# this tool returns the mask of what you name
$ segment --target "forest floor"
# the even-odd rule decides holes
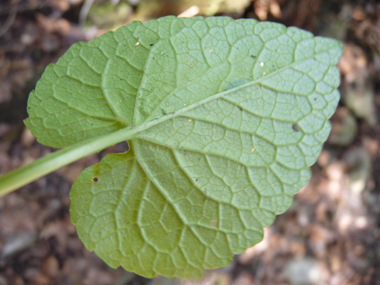
[[[94,38],[109,29],[140,19],[144,21],[157,17],[185,12],[190,16],[195,10],[187,9],[199,2],[199,13],[205,15],[226,15],[236,18],[251,18],[274,21],[309,30],[315,34],[340,39],[344,44],[344,51],[338,66],[341,72],[341,100],[336,113],[332,118],[332,132],[317,162],[312,168],[312,179],[295,197],[293,205],[287,212],[277,217],[273,225],[265,229],[265,237],[261,243],[234,258],[230,266],[207,272],[203,279],[196,281],[169,279],[159,276],[150,280],[125,271],[121,268],[115,270],[110,268],[92,252],[87,251],[79,239],[69,216],[69,189],[79,173],[86,167],[96,163],[108,153],[124,151],[125,144],[118,145],[80,160],[30,184],[0,199],[0,285],[10,284],[15,285],[81,284],[86,285],[115,284],[239,284],[330,284],[334,285],[357,284],[380,285],[380,127],[378,120],[380,113],[380,5],[378,1],[342,0],[236,0],[220,6],[211,5],[214,0],[191,1],[183,0],[115,0],[111,1],[55,0],[1,0],[0,5],[0,175],[54,151],[54,149],[38,144],[22,122],[27,116],[25,105],[28,96],[47,64],[54,62],[75,42]]]

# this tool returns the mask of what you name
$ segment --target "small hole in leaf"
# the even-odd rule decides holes
[[[94,177],[92,180],[94,181],[92,182],[96,182],[95,183],[99,181],[99,178],[98,177]]]
[[[128,151],[129,150],[129,146],[127,141],[123,141],[119,143],[118,143],[115,145],[114,146],[112,152],[117,153],[124,153]]]
[[[217,225],[217,221],[216,220],[212,220],[211,223],[211,227],[215,228]]]

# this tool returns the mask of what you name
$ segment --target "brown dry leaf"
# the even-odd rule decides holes
[[[36,139],[32,134],[29,129],[25,127],[22,133],[21,138],[21,142],[23,146],[27,148],[31,147],[32,144],[36,142]]]
[[[289,248],[291,253],[295,256],[302,256],[306,255],[306,248],[304,242],[301,240],[290,240],[289,243]]]
[[[37,21],[41,27],[42,28],[48,33],[58,33],[62,35],[67,35],[69,32],[71,28],[71,23],[66,20],[62,18],[58,19],[52,19],[47,17],[42,14],[38,13],[36,16]]]
[[[364,147],[368,152],[371,156],[371,157],[375,157],[379,155],[380,145],[378,144],[380,144],[379,140],[371,138],[366,136],[366,137],[363,138],[363,145]]]
[[[61,12],[65,12],[65,11],[69,10],[70,6],[70,1],[68,0],[53,0],[52,3],[52,5],[59,9]]]
[[[269,10],[274,17],[280,19],[282,16],[282,14],[280,6],[278,2],[274,0],[270,0],[269,3]]]
[[[358,6],[354,8],[351,13],[352,18],[357,21],[362,21],[368,18],[367,17],[367,16],[363,8],[364,7]]]
[[[263,21],[267,20],[268,16],[269,13],[278,19],[282,17],[282,14],[281,9],[279,3],[275,0],[254,0],[253,7],[254,7],[254,11],[258,18],[262,21]]]
[[[380,6],[373,3],[368,3],[365,8],[361,6],[358,6],[353,9],[351,13],[351,17],[356,21],[351,22],[351,27],[356,37],[368,46],[378,53],[380,53],[380,44],[379,46],[380,38]]]
[[[47,276],[52,279],[56,278],[58,276],[59,272],[59,263],[56,257],[50,255],[43,261],[42,268],[42,272]]]
[[[259,19],[263,21],[267,20],[269,7],[269,4],[267,0],[258,0],[254,1],[254,9],[255,13]]]

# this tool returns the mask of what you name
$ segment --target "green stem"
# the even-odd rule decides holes
[[[122,141],[125,141],[132,138],[136,131],[129,128],[125,128],[115,132],[80,142],[66,148],[57,151],[33,162],[8,173],[0,177],[0,197],[5,195],[41,177],[77,160],[86,156],[100,151],[106,148]]]

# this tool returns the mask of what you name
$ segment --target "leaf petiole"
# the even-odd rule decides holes
[[[54,171],[79,159],[102,150],[118,143],[132,138],[132,137],[137,131],[130,128],[126,128],[118,131],[94,138],[89,139],[72,145],[41,158],[33,162],[8,173],[0,177],[0,197],[5,195],[41,177]]]

